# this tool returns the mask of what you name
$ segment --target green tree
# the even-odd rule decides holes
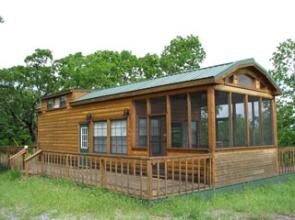
[[[96,89],[124,84],[145,79],[149,79],[168,74],[172,74],[177,72],[199,68],[201,63],[205,57],[205,52],[197,36],[190,35],[184,38],[182,37],[177,37],[173,40],[164,49],[161,56],[149,53],[142,57],[137,57],[128,51],[117,52],[115,51],[99,51],[85,56],[81,53],[72,54],[55,62],[55,65],[60,78],[59,78],[62,89],[77,88],[91,89],[98,88]]]
[[[37,49],[34,53],[25,59],[26,66],[18,66],[6,69],[2,69],[0,72],[0,78],[2,79],[0,82],[0,122],[1,132],[0,136],[3,143],[1,144],[30,144],[35,141],[36,131],[36,109],[39,105],[41,96],[48,94],[58,89],[58,85],[55,74],[56,74],[52,65],[52,53],[48,50]]]
[[[281,89],[282,93],[280,97],[277,99],[278,119],[278,136],[279,144],[283,146],[290,145],[295,145],[295,41],[291,39],[287,39],[287,40],[279,44],[271,59],[273,65],[273,69],[271,73],[273,77],[276,81]]]
[[[149,79],[161,76],[164,74],[161,65],[161,59],[158,55],[154,54],[150,54],[148,53],[143,57],[139,58],[139,73],[138,75],[139,79]]]
[[[4,19],[0,16],[0,23],[4,23]]]
[[[200,63],[205,59],[206,55],[205,51],[198,37],[199,36],[195,36],[191,35],[184,38],[179,36],[172,40],[168,46],[167,45],[161,55],[161,66],[164,72],[167,74],[175,73],[176,72],[200,68]]]
[[[59,60],[55,62],[59,76],[60,84],[63,89],[75,88],[92,89],[97,88],[95,89],[119,85],[126,83],[131,82],[136,80],[138,71],[137,72],[138,61],[137,57],[133,55],[128,51],[117,52],[109,51],[98,51],[94,53],[86,56],[84,56],[80,53],[73,54]]]

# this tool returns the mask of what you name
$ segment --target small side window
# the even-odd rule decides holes
[[[60,99],[60,107],[63,108],[61,107],[66,107],[66,96],[61,96]]]
[[[53,107],[55,108],[59,108],[60,106],[60,102],[59,98],[55,98],[54,101],[54,106]]]
[[[48,99],[47,102],[47,110],[49,110],[53,108],[53,99]]]
[[[238,75],[239,83],[242,87],[243,86],[251,88],[254,88],[255,86],[255,79],[254,79],[251,77],[245,74],[240,74]]]
[[[225,82],[228,83],[232,84],[233,82],[234,84],[234,76],[233,75],[229,77],[227,77],[225,78]]]

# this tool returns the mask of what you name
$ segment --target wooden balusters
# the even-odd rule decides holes
[[[295,172],[295,147],[287,147],[279,149],[279,154],[280,172],[282,174]]]
[[[98,155],[76,154],[45,152],[42,151],[25,160],[25,166],[28,174],[41,174],[61,178],[66,177],[85,184],[98,185],[117,191],[142,198],[146,198],[150,199],[169,196],[176,193],[180,194],[182,193],[196,191],[209,187],[211,183],[211,159],[210,155],[194,156],[154,157],[149,158],[123,157],[108,155]],[[294,165],[294,150],[293,152],[281,154],[285,165],[287,156]]]

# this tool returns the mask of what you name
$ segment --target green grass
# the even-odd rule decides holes
[[[41,177],[22,177],[18,172],[12,171],[0,171],[0,219],[15,218],[26,219],[46,217],[51,218],[76,218],[91,219],[95,218],[100,219],[152,219],[157,218],[208,219],[212,218],[227,219],[230,217],[237,218],[264,218],[268,219],[280,215],[295,217],[295,176],[289,176],[283,181],[276,183],[269,183],[258,186],[245,186],[233,191],[223,190],[216,193],[199,193],[150,202],[143,201],[114,193],[108,191],[97,187],[89,187],[78,185],[70,181]]]

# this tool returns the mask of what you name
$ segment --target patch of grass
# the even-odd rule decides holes
[[[295,177],[290,176],[286,181],[274,184],[267,184],[263,186],[251,187],[243,187],[242,189],[230,192],[200,194],[196,193],[188,196],[182,196],[149,202],[110,192],[98,187],[90,187],[78,185],[70,181],[41,177],[22,177],[17,171],[0,171],[0,219],[14,218],[29,219],[33,217],[62,218],[69,218],[74,217],[107,219],[120,218],[134,219],[167,218],[204,219],[216,218],[225,219],[232,217],[240,217],[259,218],[271,215],[286,215],[295,217]]]

